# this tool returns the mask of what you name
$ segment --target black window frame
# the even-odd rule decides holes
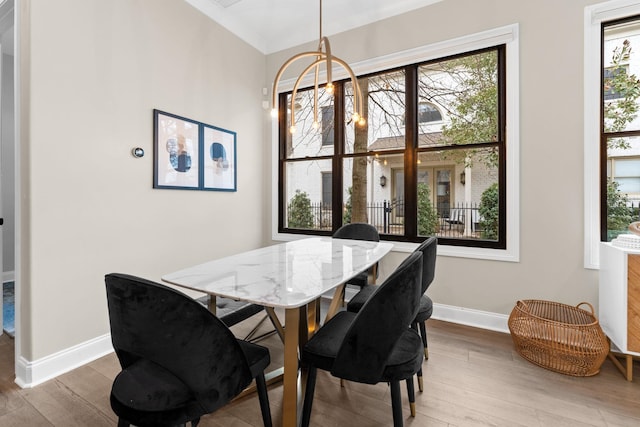
[[[417,235],[417,176],[418,170],[417,157],[418,153],[448,149],[460,149],[471,146],[478,149],[496,147],[498,152],[499,223],[498,228],[498,240],[489,240],[443,237],[438,238],[441,245],[507,250],[507,156],[506,113],[507,109],[506,84],[507,76],[506,63],[507,47],[505,43],[493,46],[472,50],[453,55],[449,55],[417,63],[392,68],[357,76],[363,78],[401,70],[405,70],[406,85],[405,148],[400,150],[370,151],[344,154],[344,83],[349,80],[334,81],[334,147],[333,154],[320,156],[288,159],[286,150],[288,133],[287,118],[287,96],[291,95],[291,91],[278,94],[278,143],[279,147],[278,172],[278,232],[289,234],[322,235],[332,235],[342,224],[342,209],[333,209],[332,231],[312,229],[295,229],[285,227],[286,212],[285,189],[285,167],[287,162],[331,159],[333,180],[333,206],[343,206],[343,197],[342,167],[344,158],[393,154],[397,151],[404,154],[405,186],[405,208],[407,212],[416,212],[416,215],[406,215],[404,235],[390,234],[381,234],[381,240],[404,242],[422,242],[426,237]],[[436,147],[418,147],[418,128],[421,123],[418,122],[418,68],[429,63],[439,62],[482,53],[496,50],[498,59],[497,63],[498,73],[498,134],[495,141],[457,145],[453,148],[440,146]]]
[[[640,136],[640,129],[632,130],[605,132],[605,101],[610,101],[613,99],[607,96],[607,92],[604,84],[607,77],[605,63],[605,27],[614,26],[630,22],[640,22],[640,15],[634,15],[618,19],[602,22],[600,26],[600,86],[599,90],[600,96],[600,102],[599,106],[600,116],[600,160],[600,242],[609,242],[608,229],[608,211],[607,182],[609,177],[608,164],[608,140],[617,138],[636,137]]]

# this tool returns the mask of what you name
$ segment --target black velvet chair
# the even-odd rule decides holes
[[[398,427],[403,425],[400,390],[399,381],[407,380],[409,400],[414,407],[413,375],[420,369],[423,359],[422,342],[417,332],[409,326],[418,311],[421,286],[420,281],[422,266],[422,253],[414,252],[377,288],[377,292],[369,299],[358,313],[340,311],[324,325],[318,331],[304,346],[301,353],[301,363],[309,369],[302,416],[302,426],[307,427],[309,423],[318,368],[330,372],[333,376],[350,381],[371,384],[387,381],[391,386],[392,407],[394,426]]]
[[[112,409],[119,418],[118,426],[182,426],[189,422],[196,427],[201,416],[215,411],[242,392],[255,378],[265,427],[272,426],[264,372],[270,361],[269,351],[264,347],[236,339],[226,325],[192,298],[169,287],[133,276],[113,273],[105,276],[112,342],[122,369],[113,382],[110,399]]]
[[[342,226],[333,234],[332,238],[372,241],[378,242],[380,239],[379,233],[375,227],[366,223],[350,223]],[[362,272],[348,281],[345,285],[353,285],[358,286],[361,288],[368,284],[368,272]],[[376,263],[375,272],[377,277],[377,265]]]
[[[420,306],[417,315],[412,323],[412,327],[419,330],[423,342],[425,359],[428,359],[428,345],[426,329],[426,321],[431,318],[433,311],[433,301],[425,293],[430,285],[433,281],[435,274],[435,270],[437,250],[437,237],[429,237],[416,248],[414,252],[421,252],[423,256],[422,282],[421,286],[423,295],[420,300]],[[376,286],[371,286],[363,289],[351,299],[347,305],[347,311],[358,312],[376,290]],[[417,373],[419,389],[422,392],[424,388],[423,384],[422,369]]]

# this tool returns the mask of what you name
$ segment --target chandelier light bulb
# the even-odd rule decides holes
[[[290,132],[291,134],[295,134],[296,130],[296,126],[291,126],[290,128]]]
[[[271,111],[271,117],[273,118],[277,118],[278,116],[278,110],[275,108],[274,107]]]
[[[364,117],[360,117],[358,120],[358,125],[362,127],[365,126],[366,122],[366,119]]]
[[[313,129],[316,129],[316,131],[319,127],[319,125],[317,121],[314,121],[312,124]]]
[[[333,94],[334,92],[334,86],[332,82],[328,82],[326,85],[325,89],[328,94]]]

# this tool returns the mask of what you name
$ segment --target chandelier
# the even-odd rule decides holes
[[[340,65],[348,74],[352,83],[354,95],[354,110],[352,114],[352,121],[360,126],[366,125],[366,119],[362,116],[363,104],[362,94],[356,78],[353,72],[347,63],[341,59],[331,54],[330,44],[328,38],[322,35],[322,0],[319,0],[319,42],[317,51],[308,51],[297,54],[287,60],[280,68],[274,80],[272,99],[272,116],[277,118],[278,112],[278,107],[277,103],[278,93],[278,86],[283,73],[292,63],[304,58],[314,58],[313,62],[308,65],[297,78],[293,87],[289,109],[291,113],[291,122],[290,133],[295,133],[296,129],[295,122],[295,100],[299,85],[306,75],[313,71],[314,75],[313,112],[313,129],[319,129],[318,116],[319,84],[320,69],[324,66],[326,74],[326,81],[324,85],[325,92],[332,96],[334,92],[334,87],[332,79],[332,73],[334,64]]]

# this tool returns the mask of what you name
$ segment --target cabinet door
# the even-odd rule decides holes
[[[628,351],[640,352],[640,255],[628,254],[627,289],[627,294],[628,300],[627,315],[628,327],[627,325],[628,341]]]

